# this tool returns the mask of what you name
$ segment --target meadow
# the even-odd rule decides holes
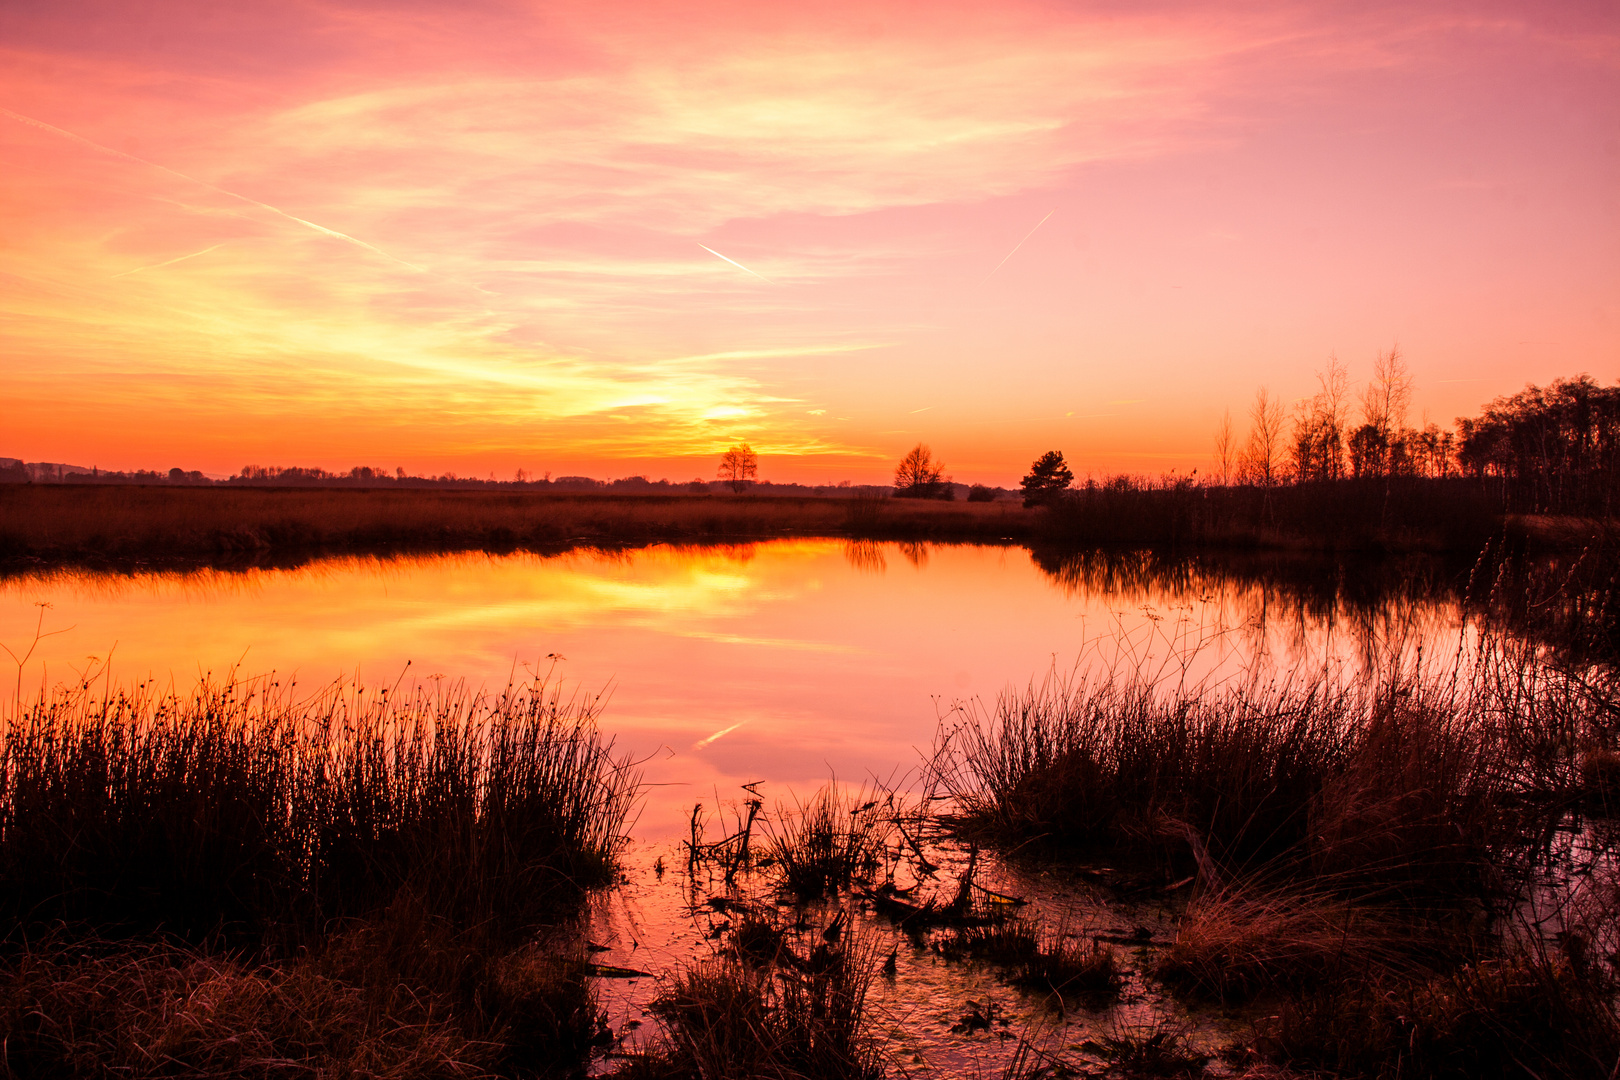
[[[567,545],[642,543],[658,541],[731,541],[795,535],[840,535],[991,542],[1027,536],[1037,515],[1015,502],[980,503],[882,499],[869,496],[827,497],[489,493],[480,491],[0,484],[0,558],[58,561],[195,561],[294,558],[339,551],[553,548]]]

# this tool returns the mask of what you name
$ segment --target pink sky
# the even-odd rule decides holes
[[[1364,379],[1376,352],[1398,342],[1418,381],[1413,415],[1446,423],[1492,397],[1564,374],[1620,377],[1620,11],[1611,4],[1325,5],[1023,4],[627,5],[11,2],[0,8],[0,454],[115,468],[180,466],[229,473],[247,462],[470,472],[706,477],[732,440],[752,441],[768,479],[880,481],[910,444],[927,441],[958,480],[1012,483],[1043,450],[1061,448],[1080,473],[1204,467],[1222,410],[1241,416],[1258,385],[1293,400],[1333,353]]]

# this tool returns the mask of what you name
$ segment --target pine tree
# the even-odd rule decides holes
[[[1061,452],[1053,450],[1046,453],[1034,462],[1030,472],[1021,482],[1024,493],[1024,506],[1029,507],[1051,504],[1072,484],[1073,475],[1066,463]]]

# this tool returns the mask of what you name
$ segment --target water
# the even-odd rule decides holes
[[[957,704],[1083,662],[1147,671],[1164,681],[1233,679],[1260,663],[1280,670],[1358,667],[1461,640],[1445,572],[1425,563],[1388,567],[1377,581],[1318,564],[1221,565],[1140,555],[1057,556],[1010,547],[856,543],[808,538],[724,547],[657,547],[615,552],[327,559],[296,568],[119,574],[73,571],[14,576],[0,583],[0,643],[27,661],[10,671],[3,690],[30,693],[110,666],[114,682],[154,677],[183,689],[203,673],[276,674],[312,691],[344,679],[366,686],[450,677],[493,687],[537,673],[607,702],[602,727],[639,763],[647,786],[621,886],[596,901],[590,934],[606,949],[599,961],[659,974],[709,950],[717,920],[686,878],[680,845],[696,803],[709,817],[736,810],[752,784],[773,814],[832,779],[905,786],[930,750],[939,720]],[[979,968],[947,963],[927,950],[899,946],[894,980],[878,980],[872,995],[903,1058],[943,1073],[979,1073],[1035,1030],[1071,1051],[1084,1037],[1073,1025],[1130,1025],[1165,1005],[1134,973],[1120,1006],[1062,1021]],[[1083,933],[1169,932],[1164,912],[1140,904],[1127,911],[1086,884],[988,863],[979,881],[1039,901],[1048,919]],[[657,979],[604,981],[603,994],[616,1028],[632,1043]],[[967,1002],[995,1001],[1009,1024],[984,1033],[951,1033]],[[1194,1026],[1207,1042],[1231,1034],[1218,1016]],[[961,851],[937,850],[946,884]],[[763,882],[743,881],[743,892],[769,904]]]
[[[69,571],[0,580],[0,643],[22,655],[41,615],[44,634],[20,677],[23,695],[108,663],[116,681],[153,677],[184,688],[204,673],[276,674],[312,690],[340,679],[373,685],[444,677],[496,687],[538,669],[583,694],[607,697],[604,726],[642,765],[650,789],[636,835],[650,840],[683,834],[692,800],[761,780],[770,798],[814,789],[829,777],[890,779],[914,768],[931,745],[939,715],[960,699],[993,695],[1085,655],[1171,674],[1181,655],[1195,654],[1193,675],[1242,668],[1258,656],[1282,667],[1366,663],[1381,652],[1444,636],[1457,625],[1455,607],[1440,600],[1380,595],[1373,604],[1338,600],[1333,576],[1307,570],[1331,586],[1311,594],[1268,579],[1125,555],[1106,563],[1036,559],[1023,547],[860,544],[818,538],[721,547],[656,547],[620,552],[578,551],[555,556],[463,554],[401,559],[339,558],[295,568],[123,574]]]

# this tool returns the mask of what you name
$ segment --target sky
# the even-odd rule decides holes
[[[1450,421],[1526,384],[1584,372],[1607,384],[1620,377],[1620,9],[1609,3],[907,3],[743,4],[103,0],[8,0],[0,25],[0,455],[121,469],[181,467],[225,475],[247,464],[398,467],[432,473],[711,477],[725,448],[748,440],[767,480],[880,482],[919,440],[962,482],[1012,484],[1044,450],[1061,449],[1079,475],[1205,470],[1223,412],[1240,428],[1257,387],[1293,402],[1333,356],[1364,381],[1378,352],[1399,346],[1416,381],[1411,423]]]

